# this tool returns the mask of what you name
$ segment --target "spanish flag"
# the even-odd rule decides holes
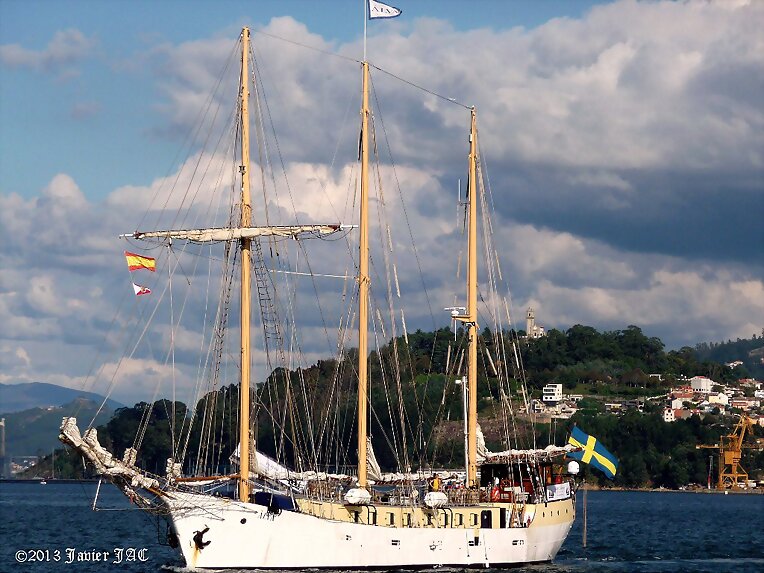
[[[606,474],[610,479],[614,478],[617,470],[618,460],[593,437],[586,434],[575,425],[571,431],[571,435],[568,441],[569,444],[582,448],[582,450],[568,453],[566,456],[591,465]]]
[[[146,257],[126,251],[124,252],[129,270],[130,271],[141,269],[146,269],[152,272],[156,272],[156,258]]]

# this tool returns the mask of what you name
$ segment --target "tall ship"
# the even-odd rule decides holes
[[[166,524],[167,537],[191,569],[393,568],[448,566],[478,568],[553,561],[575,519],[575,476],[565,459],[573,445],[538,447],[536,435],[519,432],[521,410],[530,415],[517,337],[509,324],[510,313],[490,225],[491,204],[480,158],[476,108],[463,105],[467,184],[459,198],[465,256],[458,298],[439,303],[452,329],[441,329],[439,372],[416,373],[404,315],[392,304],[402,296],[390,227],[379,211],[386,204],[381,190],[394,168],[378,164],[380,140],[372,107],[371,63],[361,61],[360,134],[355,167],[348,169],[351,221],[307,222],[304,214],[285,224],[272,224],[286,210],[265,199],[259,207],[252,198],[267,193],[277,161],[265,157],[279,146],[258,141],[256,161],[250,157],[250,130],[260,137],[268,133],[268,108],[248,27],[238,37],[238,89],[227,133],[236,141],[224,153],[235,159],[214,176],[230,203],[221,207],[215,194],[202,184],[172,182],[182,199],[166,200],[163,212],[187,210],[195,198],[204,208],[168,216],[169,225],[124,234],[129,269],[155,271],[151,288],[133,285],[143,308],[142,315],[150,321],[171,301],[170,324],[151,344],[167,343],[161,354],[168,369],[174,367],[184,333],[202,341],[196,379],[174,382],[193,388],[196,407],[177,412],[175,400],[161,403],[172,446],[164,467],[141,468],[141,450],[150,420],[160,406],[147,402],[132,446],[111,452],[101,445],[95,427],[79,428],[75,417],[64,418],[59,439],[80,453],[101,477],[116,485],[135,504]],[[318,311],[297,301],[297,293],[308,290],[320,301],[333,297],[347,303],[340,313],[335,359],[299,366],[304,343],[296,332],[301,319],[313,320],[313,336],[339,321],[321,313],[323,326],[314,324]],[[493,408],[490,418],[504,450],[489,452],[478,418],[479,401]],[[185,310],[197,287],[205,288],[203,317]],[[147,328],[137,330],[125,353],[131,357],[149,336]],[[220,154],[199,152],[192,174],[211,177],[201,161]],[[346,256],[352,272],[329,274],[324,269]],[[269,371],[264,381],[254,383],[253,362],[264,361]],[[209,226],[194,224],[203,215],[222,213],[226,219]],[[318,277],[343,283],[342,289],[324,289]],[[375,234],[383,244],[377,252],[369,246]],[[459,447],[444,458],[445,443]],[[318,243],[319,255],[309,253],[309,243]],[[309,288],[293,286],[298,280],[308,280]],[[206,269],[219,265],[219,278]],[[310,212],[310,205],[300,204],[300,213]],[[417,277],[404,283],[417,289]],[[235,366],[221,365],[233,355]]]

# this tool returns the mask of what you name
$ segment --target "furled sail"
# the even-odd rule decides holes
[[[242,227],[232,227],[179,230],[167,230],[143,232],[137,231],[120,236],[138,239],[146,239],[153,238],[187,240],[199,243],[229,241],[251,238],[272,236],[277,237],[290,237],[295,238],[300,235],[309,234],[320,236],[334,233],[351,226],[336,224],[318,224],[314,225],[266,226]]]
[[[373,449],[370,437],[367,437],[367,475],[369,479],[377,481],[382,479],[382,472]]]
[[[488,449],[486,445],[485,438],[479,423],[476,426],[477,453],[477,459],[478,463],[483,462],[488,456],[491,453]]]
[[[134,466],[136,458],[136,451],[132,447],[126,450],[123,460],[117,459],[100,444],[97,435],[97,429],[89,428],[82,436],[75,417],[66,417],[62,420],[59,439],[79,452],[83,457],[95,467],[97,473],[132,489],[141,488],[152,490],[157,490],[160,484],[156,479],[146,476]]]

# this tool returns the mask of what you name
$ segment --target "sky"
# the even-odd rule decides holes
[[[489,172],[497,238],[506,257],[515,317],[533,305],[538,324],[563,330],[580,323],[611,331],[638,324],[647,335],[660,337],[669,349],[760,334],[764,325],[764,65],[764,3],[746,0],[658,2],[400,0],[391,3],[404,11],[398,19],[368,23],[368,54],[374,65],[436,93],[477,107],[482,155]],[[335,133],[347,129],[348,89],[357,89],[357,63],[363,52],[363,4],[356,1],[84,1],[0,0],[0,323],[0,383],[43,381],[77,388],[85,384],[114,328],[113,318],[129,285],[116,235],[136,228],[156,191],[178,172],[178,151],[242,26],[248,25],[276,89],[270,105],[281,117],[279,142],[292,187],[305,189],[300,212],[327,210],[309,187],[316,178],[331,179],[333,192],[340,193],[339,175],[352,156],[335,163]],[[456,179],[463,175],[465,150],[441,145],[448,137],[464,142],[465,110],[374,72],[375,89],[383,97],[385,130],[397,147],[396,176],[405,190],[407,210],[392,213],[419,231],[420,266],[432,298],[450,291],[437,273],[453,250]],[[135,378],[150,378],[164,369],[161,360],[135,357],[126,367]],[[413,310],[406,318],[408,329],[433,327],[432,316]],[[112,396],[126,403],[139,399],[139,383]],[[315,347],[308,355],[317,358],[328,354]]]

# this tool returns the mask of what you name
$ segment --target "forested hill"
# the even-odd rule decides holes
[[[521,338],[519,348],[531,392],[540,397],[541,386],[551,381],[562,382],[570,391],[591,396],[641,396],[666,393],[679,376],[706,375],[719,382],[736,380],[738,372],[711,360],[699,359],[693,348],[665,352],[663,342],[633,325],[618,331],[600,332],[592,327],[577,325],[565,331],[550,330],[544,338],[527,341]],[[713,443],[734,424],[734,420],[708,416],[702,421],[697,416],[670,424],[663,423],[657,410],[616,416],[604,413],[593,400],[573,418],[535,429],[537,435],[547,442],[564,443],[574,422],[606,444],[621,459],[622,469],[613,483],[629,487],[647,485],[673,487],[700,480],[706,467],[707,454],[694,448],[700,443]],[[462,463],[460,422],[462,414],[461,393],[454,388],[452,374],[464,333],[443,329],[433,332],[418,331],[408,335],[408,345],[401,337],[370,355],[370,379],[377,382],[393,355],[405,363],[401,371],[402,408],[410,416],[414,413],[421,415],[414,430],[424,439],[410,439],[406,444],[412,457],[440,467],[459,467]],[[284,381],[288,379],[306,384],[318,401],[331,397],[332,377],[339,373],[341,392],[333,397],[346,424],[338,429],[337,441],[350,445],[355,431],[354,352],[349,350],[341,363],[328,359],[296,372],[276,371],[257,388],[260,396],[258,447],[273,456],[273,445],[279,438],[265,412],[285,412]],[[134,443],[135,434],[148,407],[152,413],[138,458],[139,466],[161,474],[171,451],[170,416],[175,411],[176,427],[182,427],[192,409],[183,404],[162,401],[119,410],[110,422],[98,429],[102,443],[118,456]],[[228,456],[238,440],[234,422],[238,417],[238,388],[230,385],[217,391],[213,399],[201,401],[193,407],[197,413],[187,450],[192,456],[184,469],[189,472],[200,458],[220,474],[227,471]],[[379,462],[385,470],[395,470],[396,459],[385,439],[390,425],[375,415],[390,411],[385,393],[377,386],[371,397],[370,431]],[[483,361],[479,369],[479,408],[489,447],[495,451],[507,447],[488,431],[499,396],[488,365]],[[224,422],[217,426],[214,449],[205,454],[200,446],[205,415],[214,415]],[[485,330],[482,345],[494,356],[498,356],[497,337]],[[300,394],[292,396],[298,410],[321,411],[314,402],[302,403]],[[348,446],[341,464],[355,464],[354,448]],[[745,459],[748,469],[764,468],[764,459]],[[528,421],[519,420],[522,433],[533,431]],[[295,426],[290,435],[307,434],[305,427]],[[56,464],[65,464],[64,456],[59,456]]]
[[[708,360],[726,364],[738,361],[744,362],[742,367],[737,367],[742,377],[753,377],[760,380],[764,379],[764,330],[762,330],[761,336],[753,335],[751,339],[739,339],[732,341],[713,343],[700,343],[695,346],[695,353],[699,360]]]

